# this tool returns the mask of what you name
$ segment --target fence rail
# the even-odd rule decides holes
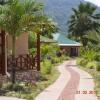
[[[36,57],[32,56],[34,55],[24,54],[26,55],[20,55],[15,58],[15,66],[17,71],[26,70],[36,70],[37,68]],[[7,60],[7,64],[8,68],[7,66],[8,69],[6,70],[11,71],[11,69],[13,61],[13,57],[11,56],[9,56]]]

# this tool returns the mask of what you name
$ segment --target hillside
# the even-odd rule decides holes
[[[57,22],[60,29],[58,30],[66,34],[69,32],[67,32],[68,26],[68,24],[67,23],[71,14],[72,14],[72,8],[77,7],[77,5],[81,2],[87,2],[83,0],[39,0],[42,1],[44,3],[45,7],[44,12],[49,16],[55,20],[53,21],[56,21]]]

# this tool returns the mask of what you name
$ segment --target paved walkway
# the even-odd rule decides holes
[[[41,93],[37,96],[35,100],[97,100],[97,98],[95,94],[94,88],[94,84],[92,76],[90,75],[86,72],[82,70],[77,67],[76,62],[75,60],[71,60],[66,62],[65,62],[59,66],[58,65],[58,69],[61,74],[59,78],[51,85]],[[6,97],[0,96],[0,100],[24,100],[22,99],[15,98],[11,97]]]
[[[25,99],[21,99],[13,97],[8,97],[0,96],[0,100],[23,100]]]
[[[58,67],[59,70],[61,74],[59,78],[57,79],[55,83],[50,86],[37,96],[35,100],[97,100],[97,98],[95,94],[94,87],[94,83],[92,78],[91,75],[90,75],[86,72],[78,68],[77,69],[76,62],[75,60],[71,60],[66,62],[65,62]]]
[[[41,93],[37,96],[35,100],[57,100],[62,92],[66,85],[70,79],[71,77],[69,71],[67,71],[65,67],[67,65],[65,63],[61,64],[58,68],[58,69],[61,74],[59,78],[57,79],[55,83],[51,85]]]
[[[67,69],[70,73],[71,77],[69,81],[66,85],[66,86],[63,91],[58,100],[74,100],[77,89],[79,84],[80,76],[77,72],[72,69],[71,67],[76,66],[72,64],[74,63],[70,61],[66,64],[65,68],[66,66],[66,71]]]

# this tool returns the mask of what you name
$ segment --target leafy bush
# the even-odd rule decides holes
[[[50,61],[46,60],[42,63],[41,69],[41,73],[44,74],[50,74],[52,69],[52,65]]]
[[[100,62],[97,62],[96,68],[98,72],[99,70],[100,72]]]
[[[29,53],[34,55],[36,52],[36,48],[31,48],[30,50],[29,48]]]
[[[77,62],[76,60],[77,65],[80,65],[82,58],[77,58]]]
[[[79,58],[81,59],[77,59],[77,63],[78,65],[85,66],[87,64],[88,60],[83,58]]]
[[[83,53],[83,58],[88,60],[89,61],[93,61],[95,56],[95,51],[91,50],[87,50],[89,51],[85,51],[84,55]]]
[[[85,66],[87,64],[88,60],[86,59],[82,59],[80,65]]]
[[[56,56],[56,51],[59,51],[59,47],[55,44],[46,45],[48,44],[46,44],[44,45],[45,44],[41,45],[41,55],[43,59],[44,57],[44,59],[48,57],[48,56],[52,57],[52,58]]]
[[[2,82],[0,82],[0,90],[2,87]]]
[[[35,47],[36,47],[36,34],[33,32],[29,32],[28,41],[28,43],[29,49]]]
[[[91,46],[86,46],[88,47],[84,49],[83,47],[81,48],[80,49],[80,56],[85,59],[86,59],[91,62],[92,60],[93,62],[96,58],[97,55],[98,57],[98,52],[97,54],[98,50],[97,52],[96,49],[94,48],[96,48],[94,44],[91,48]]]
[[[97,52],[94,58],[96,61],[100,61],[100,53],[98,54]]]
[[[96,62],[88,62],[86,66],[88,68],[92,69],[96,67]]]
[[[13,85],[10,83],[7,84],[2,87],[7,90],[13,91],[17,91],[15,92],[20,91],[24,91],[24,87],[17,83]]]
[[[52,63],[57,63],[61,62],[61,58],[55,57],[53,58],[52,59]]]

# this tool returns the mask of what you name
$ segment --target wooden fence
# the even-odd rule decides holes
[[[37,62],[36,64],[37,60],[36,62],[36,57],[35,57],[32,55],[27,54],[25,55],[19,55],[19,56],[15,58],[15,66],[17,71],[26,70],[37,70]],[[7,66],[8,69],[6,70],[11,71],[11,69],[13,61],[12,56],[9,56],[7,60],[7,64],[8,68]]]

